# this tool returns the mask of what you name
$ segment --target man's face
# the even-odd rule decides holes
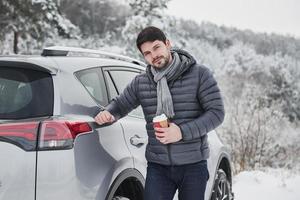
[[[163,42],[159,40],[156,40],[152,42],[147,42],[143,43],[140,47],[142,53],[144,57],[147,62],[148,63],[153,66],[160,69],[161,68],[163,68],[172,62],[172,58],[170,50],[171,48],[170,41],[166,39],[166,43]]]

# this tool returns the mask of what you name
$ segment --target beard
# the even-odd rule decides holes
[[[168,56],[162,56],[155,58],[152,62],[154,67],[161,69],[167,67],[169,63],[170,59],[170,55],[166,55]]]

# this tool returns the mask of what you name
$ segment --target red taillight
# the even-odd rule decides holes
[[[37,133],[39,122],[24,122],[22,123],[16,123],[4,124],[0,124],[0,136],[5,137],[13,138],[15,137],[19,138],[23,138],[30,141],[35,141],[37,137]]]
[[[78,134],[86,133],[92,131],[92,130],[88,123],[86,122],[61,121],[61,120],[42,121],[39,129],[40,122],[27,122],[0,124],[0,140],[3,141],[14,144],[28,151],[33,151],[37,149],[37,138],[39,138],[38,145],[38,150],[47,149],[65,149],[72,148],[74,140]],[[37,136],[39,132],[39,137]]]
[[[92,130],[88,123],[84,122],[80,122],[60,121],[44,121],[42,124],[40,132],[39,147],[40,149],[57,148],[72,147],[73,145],[73,141],[77,135],[81,134],[82,133],[90,132]]]
[[[72,134],[73,138],[74,139],[78,134],[86,132],[90,132],[92,130],[88,123],[82,122],[66,122],[66,123],[70,130]]]

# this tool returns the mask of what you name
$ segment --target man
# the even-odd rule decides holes
[[[148,64],[146,69],[146,73],[136,76],[132,82],[128,85],[124,91],[107,106],[105,111],[100,112],[94,119],[98,124],[102,124],[114,121],[124,116],[139,105],[141,105],[147,122],[146,127],[148,135],[148,143],[146,149],[146,158],[148,162],[144,199],[147,200],[172,200],[177,189],[180,200],[203,200],[207,181],[209,177],[207,167],[207,159],[209,155],[209,149],[207,139],[207,133],[221,124],[224,118],[224,110],[223,103],[217,83],[209,70],[205,67],[198,64],[190,54],[182,50],[171,49],[171,44],[162,31],[155,27],[151,26],[142,30],[137,37],[136,44]],[[165,128],[154,128],[152,121],[154,117],[161,114],[165,114],[168,118],[170,122],[169,127]]]

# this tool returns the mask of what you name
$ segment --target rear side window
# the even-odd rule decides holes
[[[53,115],[53,107],[54,97],[52,77],[49,73],[30,69],[10,67],[0,67],[0,119],[20,119],[37,117],[48,116]]]
[[[86,89],[89,94],[95,99],[98,104],[102,105],[106,105],[108,100],[107,99],[107,94],[104,81],[102,75],[101,69],[99,68],[90,68],[92,69],[88,69],[76,72],[75,74],[76,76]]]
[[[140,74],[140,72],[123,69],[119,68],[121,69],[115,68],[117,69],[112,69],[108,71],[105,72],[105,75],[108,83],[110,95],[111,98],[113,98],[118,95],[116,94],[121,94],[129,83],[139,74]],[[141,117],[139,118],[144,118],[144,115],[141,106],[138,106],[138,107],[129,113],[129,115],[134,116]]]
[[[128,84],[139,74],[140,74],[139,72],[123,70],[111,70],[110,73],[116,86],[119,93],[122,93]]]

